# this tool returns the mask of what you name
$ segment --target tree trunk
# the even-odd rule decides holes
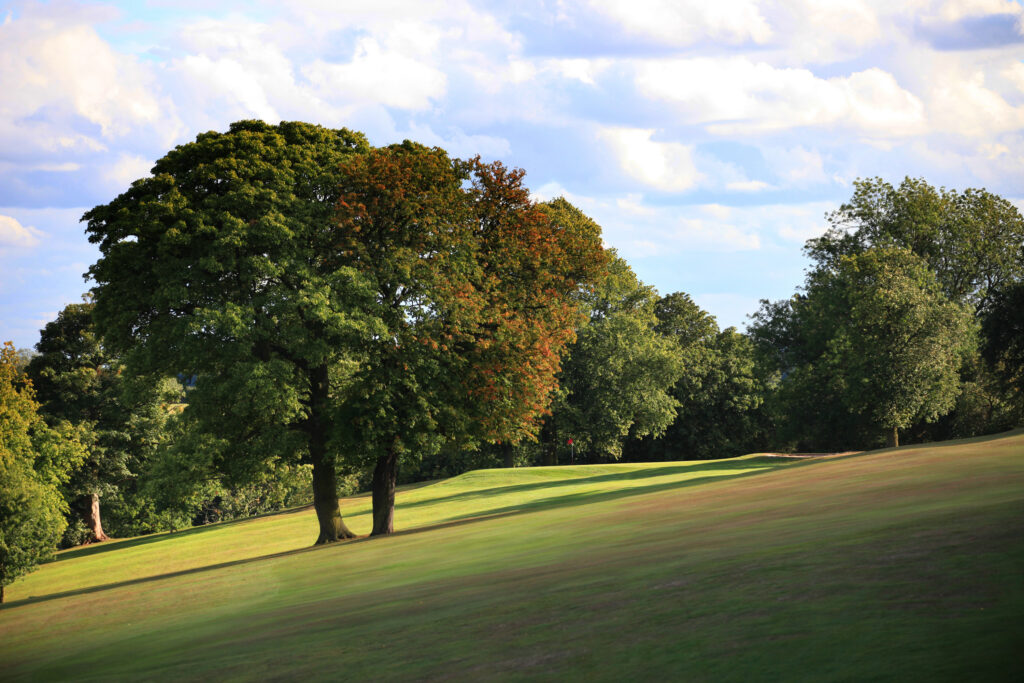
[[[889,436],[888,443],[888,447],[899,447],[899,439],[898,428],[894,426]]]
[[[310,458],[313,466],[312,481],[314,505],[321,531],[314,545],[324,544],[356,537],[343,522],[338,499],[336,467],[334,460],[327,451],[326,440],[326,427],[323,423],[323,412],[328,396],[328,374],[326,366],[319,366],[311,372],[311,384],[310,415],[306,424],[309,441],[308,445]]]
[[[87,543],[102,542],[110,539],[103,531],[100,512],[100,498],[98,494],[92,493],[89,497],[85,508],[83,512],[83,518],[86,525],[90,530],[90,535]]]
[[[372,484],[373,527],[371,532],[371,536],[385,535],[393,533],[393,519],[398,458],[396,438],[386,454],[379,457],[374,470]]]
[[[4,592],[5,586],[1,584],[0,585],[0,604],[4,604]]]
[[[508,442],[504,442],[501,447],[503,458],[503,466],[506,468],[512,468],[515,466],[514,457],[514,450],[512,444]]]

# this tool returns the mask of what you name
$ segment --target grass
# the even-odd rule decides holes
[[[17,680],[226,679],[578,679],[662,678],[707,680],[1022,679],[1024,668],[1024,433],[803,462],[755,456],[714,462],[633,464],[479,471],[399,493],[395,536],[310,549],[316,524],[309,510],[73,550],[8,589],[10,604],[0,612],[0,678]],[[369,531],[368,500],[343,499],[346,521],[358,533]]]

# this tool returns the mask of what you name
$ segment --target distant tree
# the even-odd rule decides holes
[[[828,363],[838,357],[824,352],[833,341],[833,321],[846,314],[843,298],[826,296],[829,274],[837,272],[843,259],[878,249],[905,249],[919,257],[937,282],[939,290],[951,301],[969,306],[978,320],[987,317],[995,293],[1024,278],[1024,265],[1019,256],[1024,237],[1024,220],[1013,204],[984,190],[969,189],[962,192],[929,186],[924,180],[907,178],[897,187],[877,178],[856,180],[853,197],[827,217],[831,228],[820,238],[809,240],[804,250],[815,264],[808,277],[807,290],[783,302],[764,302],[749,329],[763,363],[776,369],[782,378],[777,391],[768,397],[767,406],[778,422],[780,442],[817,449],[869,444],[875,427],[865,413],[849,411],[844,366]],[[931,425],[923,417],[906,429],[917,438],[946,438],[984,433],[1000,428],[1009,417],[1008,405],[1013,402],[990,376],[975,349],[960,354],[959,382],[961,389],[951,411]],[[812,285],[817,292],[812,301],[808,295]]]
[[[317,544],[354,536],[343,523],[338,502],[337,468],[341,433],[349,429],[336,410],[353,340],[376,333],[370,322],[352,314],[353,302],[373,292],[351,267],[338,263],[334,221],[342,161],[369,148],[362,134],[288,121],[275,126],[251,120],[233,124],[227,133],[207,132],[156,161],[152,176],[138,181],[117,198],[86,213],[88,238],[99,246],[101,257],[93,267],[96,327],[110,351],[122,357],[130,375],[199,375],[183,415],[193,433],[208,434],[205,462],[197,462],[235,484],[257,479],[278,464],[311,463],[313,498],[320,528]]]
[[[898,429],[908,427],[918,420],[933,421],[951,410],[960,391],[958,369],[976,337],[969,309],[946,299],[927,264],[906,249],[890,248],[873,249],[841,260],[836,275],[843,292],[849,314],[848,324],[839,326],[827,352],[835,355],[846,379],[846,401],[852,412],[871,416],[872,420],[890,434],[889,446],[898,446]]]
[[[373,464],[373,535],[392,533],[395,485],[399,463],[435,452],[449,441],[471,438],[484,442],[517,442],[534,432],[548,404],[563,347],[573,338],[579,312],[571,295],[598,277],[605,264],[598,230],[546,213],[530,200],[520,171],[511,171],[499,164],[451,160],[444,152],[407,142],[350,159],[342,165],[342,181],[336,230],[339,263],[353,267],[372,285],[373,295],[357,304],[362,314],[376,322],[375,334],[363,336],[353,347],[359,360],[349,380],[343,412],[352,425],[350,450],[363,453]]]
[[[934,273],[942,291],[951,300],[969,304],[981,312],[987,307],[991,292],[1020,279],[1024,274],[1024,264],[1020,259],[1021,246],[1024,242],[1024,219],[1013,204],[982,189],[968,189],[962,192],[932,187],[922,179],[905,178],[897,188],[880,178],[855,180],[853,198],[828,216],[830,230],[822,237],[808,241],[806,252],[820,267],[835,268],[840,257],[854,255],[874,247],[896,246],[908,249],[923,259]]]
[[[675,292],[664,296],[657,300],[654,306],[654,312],[657,319],[655,330],[664,336],[671,338],[682,348],[687,348],[696,344],[713,340],[719,333],[717,321],[713,316],[699,307],[687,293]]]
[[[988,362],[1010,387],[1015,402],[1019,406],[1024,400],[1024,282],[1017,282],[995,293],[993,304],[982,324],[984,342],[983,353]]]
[[[653,314],[658,297],[653,288],[641,282],[622,258],[613,255],[607,278],[591,293],[584,293],[579,301],[587,315],[586,324],[580,329],[559,377],[561,389],[542,434],[547,450],[547,461],[553,464],[556,449],[565,449],[568,439],[573,439],[575,450],[583,460],[620,459],[626,439],[662,434],[675,418],[678,402],[671,396],[670,389],[683,371],[681,353],[677,344],[654,331],[659,319]]]
[[[42,415],[51,426],[66,422],[75,426],[89,454],[64,487],[66,497],[87,531],[84,540],[90,542],[107,540],[101,517],[101,500],[122,498],[134,490],[135,478],[163,436],[163,428],[168,416],[168,404],[178,399],[180,389],[174,380],[143,378],[131,382],[123,375],[119,361],[107,353],[95,331],[92,317],[93,303],[70,304],[43,328],[36,351],[26,371],[34,386]]]
[[[78,464],[83,454],[73,439],[48,428],[39,416],[31,385],[19,373],[17,355],[12,343],[6,342],[0,350],[0,602],[3,602],[5,587],[51,557],[64,530],[66,505],[57,488]]]
[[[816,354],[805,348],[806,361],[791,369],[785,381],[789,411],[800,421],[802,409],[820,423],[837,425],[849,435],[868,428],[888,435],[889,446],[899,445],[899,431],[919,421],[933,421],[951,410],[960,391],[958,371],[974,340],[974,326],[969,309],[946,298],[926,262],[908,250],[897,247],[879,247],[839,259],[833,268],[815,270],[808,278],[807,294],[797,307],[799,323],[811,331]],[[822,394],[832,395],[835,400],[827,400]]]
[[[701,308],[685,293],[677,292],[661,297],[654,307],[658,320],[655,329],[680,347],[683,371],[671,390],[671,395],[679,404],[678,415],[662,436],[631,444],[629,455],[630,459],[649,460],[704,459],[739,454],[751,448],[762,437],[759,411],[764,399],[764,383],[755,366],[754,347],[750,339],[731,328],[720,332],[715,318]]]

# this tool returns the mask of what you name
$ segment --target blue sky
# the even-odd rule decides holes
[[[686,291],[725,325],[742,326],[761,298],[788,297],[803,280],[802,243],[825,229],[825,214],[850,197],[854,179],[876,175],[895,182],[908,175],[956,189],[983,187],[1024,206],[1024,7],[1012,0],[794,0],[789,2],[656,0],[394,1],[292,0],[288,2],[81,2],[0,2],[0,339],[31,348],[44,324],[89,288],[82,275],[99,254],[84,237],[80,214],[122,192],[170,148],[239,119],[301,120],[364,131],[374,145],[409,139],[522,167],[537,198],[565,196],[602,224],[606,240],[659,292]]]

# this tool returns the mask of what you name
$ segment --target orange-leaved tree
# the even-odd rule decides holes
[[[452,160],[444,151],[407,142],[349,158],[342,165],[336,230],[339,264],[357,269],[375,289],[375,296],[363,299],[362,317],[376,319],[375,333],[364,336],[354,356],[360,360],[346,388],[345,412],[352,428],[350,448],[373,466],[373,535],[392,533],[395,484],[400,461],[434,450],[447,440],[470,438],[494,442],[516,442],[534,433],[548,406],[564,347],[572,341],[581,311],[574,295],[600,278],[607,264],[597,229],[580,230],[554,221],[529,197],[521,170],[511,170],[498,163]]]

